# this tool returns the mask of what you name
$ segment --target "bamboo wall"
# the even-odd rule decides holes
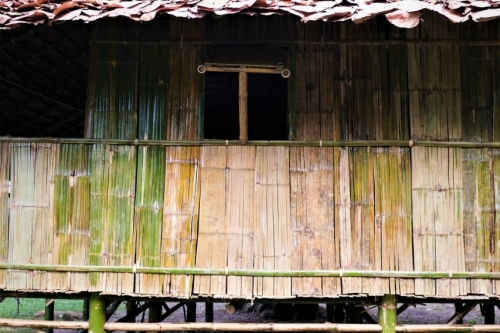
[[[165,147],[151,146],[3,143],[0,158],[0,262],[48,264],[165,267],[231,268],[300,270],[323,269],[404,271],[499,272],[500,234],[499,226],[500,150],[487,148],[387,147],[317,147],[193,146]],[[160,140],[197,140],[202,117],[203,77],[195,72],[207,45],[187,42],[196,39],[218,44],[232,40],[288,40],[293,75],[289,87],[292,136],[297,140],[412,140],[498,142],[500,46],[469,46],[452,42],[473,39],[496,40],[500,34],[499,23],[451,25],[430,15],[414,30],[398,30],[377,18],[362,24],[301,23],[290,17],[252,17],[240,16],[198,20],[160,19],[140,25],[113,20],[101,21],[93,28],[93,51],[88,95],[86,132],[88,137]],[[190,297],[198,295],[245,298],[335,297],[340,295],[392,293],[453,298],[473,294],[498,294],[495,280],[370,278],[178,276],[131,273],[65,273],[0,270],[0,289],[98,291],[115,294],[130,293]],[[356,45],[352,43],[291,43],[298,40],[381,40],[410,41],[396,45]],[[133,43],[139,39],[157,43]]]

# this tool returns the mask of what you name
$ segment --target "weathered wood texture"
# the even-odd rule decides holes
[[[49,258],[53,255],[53,233],[50,215],[50,202],[53,198],[50,194],[50,179],[52,172],[52,161],[51,156],[53,148],[51,144],[37,144],[21,143],[10,146],[10,176],[11,186],[9,212],[9,239],[8,262],[50,264]],[[15,271],[7,271],[7,288],[12,290],[25,289],[43,290],[47,288],[47,272],[37,272]]]
[[[218,147],[174,147],[49,144],[2,144],[0,159],[0,262],[126,266],[273,269],[333,269],[425,271],[499,271],[500,257],[500,193],[500,150],[483,148],[271,147],[240,146]],[[289,84],[290,136],[300,140],[425,140],[487,142],[500,141],[500,84],[500,48],[426,43],[390,46],[366,45],[286,44],[294,39],[359,40],[499,39],[499,23],[456,26],[427,14],[423,23],[413,30],[397,30],[377,18],[361,25],[315,22],[306,25],[288,17],[238,16],[198,20],[164,19],[140,25],[116,20],[98,22],[92,39],[141,39],[161,42],[149,44],[100,42],[93,45],[86,128],[89,137],[164,140],[196,140],[201,131],[202,76],[195,72],[203,53],[201,45],[183,44],[183,40],[206,40],[211,43],[278,38],[291,56],[293,79]],[[499,281],[450,279],[302,278],[200,276],[174,276],[151,274],[81,273],[33,273],[0,270],[0,289],[82,290],[189,297],[199,295],[242,298],[260,297],[331,296],[354,294],[387,294],[457,297],[472,294],[498,293]]]

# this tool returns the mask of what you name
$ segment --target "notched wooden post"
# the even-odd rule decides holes
[[[245,145],[248,141],[248,103],[247,80],[247,73],[242,71],[243,72],[239,72],[239,112],[240,142]]]
[[[389,295],[387,294],[382,297],[382,300],[379,306],[378,313],[378,320],[379,324],[382,328],[382,333],[396,333],[397,315],[397,308],[396,295]]]

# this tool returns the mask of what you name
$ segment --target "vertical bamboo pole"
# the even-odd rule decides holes
[[[381,304],[379,305],[378,314],[378,320],[379,324],[382,328],[382,333],[394,333],[397,321],[397,308],[396,295],[385,294],[382,298]]]
[[[104,298],[99,295],[99,293],[91,293],[89,301],[89,328],[88,333],[104,333],[104,326],[106,322],[106,310]]]
[[[248,106],[247,108],[248,103],[247,82],[247,73],[243,72],[239,72],[239,115],[240,137],[240,141],[242,144],[246,144],[248,140]]]

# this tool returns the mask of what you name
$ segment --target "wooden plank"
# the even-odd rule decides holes
[[[5,263],[8,261],[9,243],[9,201],[10,179],[9,171],[10,161],[10,143],[0,143],[0,263]],[[0,270],[0,289],[6,288],[7,284],[6,277],[7,279],[7,274],[6,270]]]
[[[227,151],[227,147],[202,147],[201,152],[201,180],[200,209],[198,243],[196,262],[196,267],[203,268],[226,268],[227,260],[227,235],[223,233],[226,228],[226,207],[225,207],[227,191],[226,190],[226,171]],[[223,276],[196,276],[194,282],[194,292],[203,295],[225,295],[226,291],[226,278]],[[217,248],[221,251],[213,251],[214,244],[217,244]]]
[[[200,203],[200,147],[168,147],[167,152],[167,160],[165,178],[165,195],[162,240],[162,253],[161,258],[163,267],[177,267],[188,268],[195,267],[196,251],[197,246]],[[179,297],[190,297],[192,293],[193,276],[166,276],[163,282],[163,293]]]
[[[8,260],[12,263],[19,263],[48,264],[51,253],[46,250],[52,248],[51,230],[50,223],[50,179],[52,171],[52,161],[51,157],[52,149],[52,144],[28,144],[20,143],[11,145],[11,209],[9,218],[10,222],[9,229],[9,251]],[[37,272],[33,273],[10,271],[7,276],[7,289],[34,289],[43,290],[47,288],[47,272]]]
[[[500,209],[500,149],[493,149],[492,153],[493,183],[492,187],[494,198],[494,204],[495,212]],[[500,271],[500,241],[498,241],[498,235],[500,235],[500,214],[495,214],[495,218],[493,221],[494,225],[491,227],[490,232],[494,233],[495,237],[495,241],[493,245],[494,246],[492,255],[491,256],[492,267],[492,271],[496,272]],[[500,281],[496,279],[493,283],[495,290],[500,290]]]
[[[87,266],[88,251],[90,240],[89,234],[90,230],[89,220],[90,216],[90,187],[89,164],[90,151],[87,145],[77,145],[63,144],[55,146],[54,157],[55,162],[54,173],[52,180],[53,186],[52,200],[51,204],[52,208],[54,235],[54,246],[51,264]],[[89,284],[88,273],[49,273],[49,290],[65,290],[86,291]]]
[[[247,81],[248,81],[247,77],[247,73],[241,72],[239,74],[239,127],[240,131],[239,138],[240,142],[243,144],[247,143],[248,139],[248,102]]]

